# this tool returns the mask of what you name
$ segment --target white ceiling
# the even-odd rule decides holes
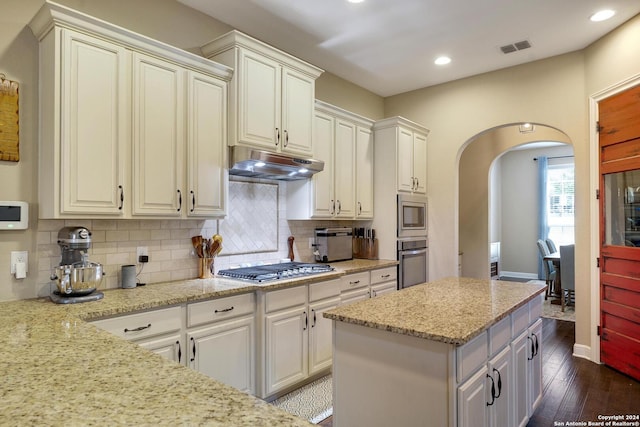
[[[387,96],[582,49],[640,12],[640,1],[634,0],[370,0],[354,5],[344,0],[177,0],[231,26],[382,96]],[[590,15],[604,7],[616,10],[616,15],[608,21],[594,23],[589,20]],[[533,47],[505,55],[501,52],[500,46],[528,40]],[[437,67],[432,61],[440,55],[450,56],[453,60],[449,65]]]

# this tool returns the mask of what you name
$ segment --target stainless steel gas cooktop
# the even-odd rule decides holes
[[[245,280],[260,283],[268,281],[306,276],[328,272],[335,269],[327,264],[304,263],[298,262],[289,262],[286,263],[263,265],[222,270],[218,270],[218,275],[230,278]]]

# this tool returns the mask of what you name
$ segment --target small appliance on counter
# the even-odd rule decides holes
[[[329,265],[297,262],[286,262],[282,263],[262,265],[258,265],[247,267],[227,269],[218,271],[218,275],[229,278],[243,280],[260,283],[283,279],[287,279],[329,272],[335,269]]]
[[[91,234],[89,230],[83,227],[63,227],[58,234],[58,244],[61,250],[61,262],[55,269],[50,279],[56,283],[57,290],[52,291],[50,298],[54,303],[68,304],[98,300],[104,298],[104,293],[95,290],[102,282],[104,273],[101,264],[89,261],[87,252],[91,245]]]
[[[319,262],[329,262],[347,260],[353,259],[353,244],[352,240],[353,234],[353,229],[346,227],[337,227],[333,228],[315,228],[315,251],[314,249],[315,260]]]

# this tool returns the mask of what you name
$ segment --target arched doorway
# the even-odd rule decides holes
[[[474,277],[486,279],[490,277],[490,226],[491,222],[490,211],[490,175],[491,167],[495,160],[511,149],[529,143],[550,141],[571,144],[569,137],[563,132],[545,125],[533,124],[533,128],[525,128],[521,122],[492,128],[473,137],[464,144],[459,153],[459,249],[461,253],[461,275],[469,277]],[[532,238],[532,250],[535,258],[535,243],[537,236]]]

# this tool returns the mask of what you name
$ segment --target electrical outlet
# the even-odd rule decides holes
[[[136,254],[136,260],[139,260],[141,256],[148,256],[148,247],[144,247],[140,246],[142,247],[137,247]]]
[[[16,270],[16,263],[24,263],[27,267],[28,269],[28,252],[26,251],[12,251],[11,254],[11,259],[10,272],[11,274],[15,274]]]

